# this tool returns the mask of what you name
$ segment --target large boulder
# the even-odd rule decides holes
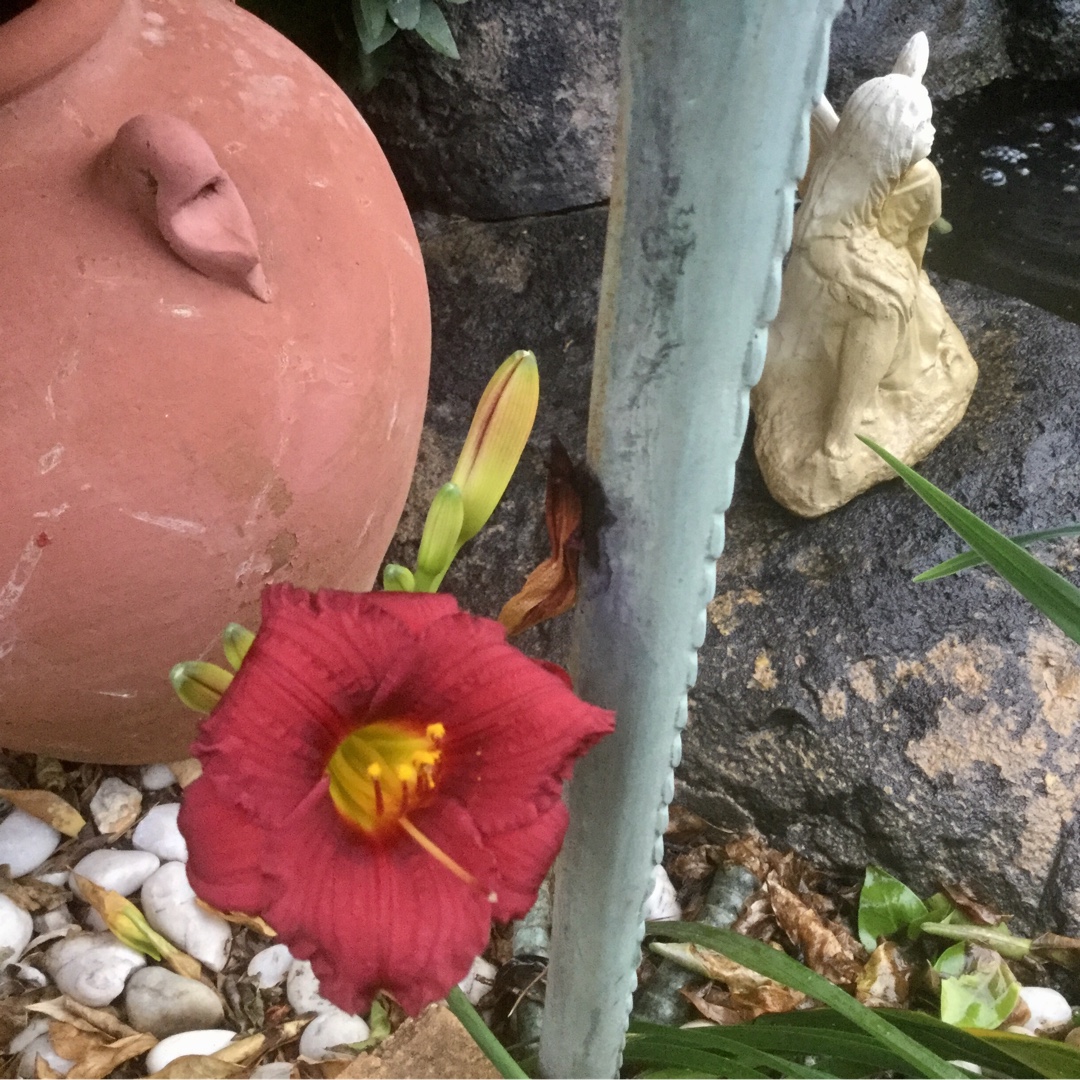
[[[913,584],[910,577],[961,549],[956,536],[898,480],[882,485],[814,522],[796,518],[772,501],[748,452],[741,462],[697,686],[693,693],[677,797],[718,823],[741,829],[755,825],[774,840],[838,867],[854,870],[878,862],[924,892],[941,880],[968,879],[1027,924],[1053,917],[1070,933],[1080,930],[1080,846],[1075,809],[1080,790],[1080,650],[994,573],[982,567],[935,583]],[[1080,327],[1025,304],[967,284],[942,282],[941,294],[979,363],[981,376],[965,419],[919,471],[1007,534],[1074,520],[1080,501]],[[1039,554],[1064,573],[1076,571],[1076,540],[1044,544]]]
[[[618,78],[619,0],[576,0],[570,5],[553,0],[474,0],[466,5],[447,5],[446,12],[461,54],[460,61],[448,60],[416,41],[405,44],[403,61],[359,105],[380,141],[413,208],[463,214],[476,219],[509,218],[592,204],[607,199],[610,189]]]

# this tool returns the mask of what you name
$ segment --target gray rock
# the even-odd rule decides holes
[[[1076,0],[1029,0],[1023,7],[1023,15],[1018,21],[1014,32],[1012,46],[1018,68],[1036,78],[1045,79],[1080,79],[1080,2]]]
[[[924,80],[933,100],[945,99],[1014,73],[1014,65],[1008,50],[1010,25],[1000,0],[925,0],[915,5],[906,0],[846,0],[832,27],[829,74],[826,94],[838,110],[856,86],[866,80],[888,73],[904,43],[917,31],[926,31],[930,46],[930,63]]]
[[[81,933],[63,939],[50,946],[45,957],[45,967],[61,992],[92,1008],[101,1008],[115,1000],[122,991],[129,974],[146,965],[146,957],[118,941],[110,932],[97,933]]]
[[[1080,931],[1080,894],[1074,867],[1080,864],[1080,839],[1072,819],[1080,790],[1080,728],[1075,724],[1080,693],[1080,651],[990,570],[981,569],[917,586],[909,578],[961,549],[961,543],[899,480],[876,488],[821,520],[798,520],[769,499],[750,453],[743,454],[697,686],[693,693],[677,797],[720,825],[761,828],[772,840],[854,873],[876,861],[925,894],[941,880],[968,879],[977,891],[1016,915],[1019,927]],[[1080,505],[1080,327],[974,286],[945,282],[940,291],[980,364],[980,378],[966,418],[919,469],[925,476],[1007,534],[1073,521]],[[1076,540],[1044,545],[1040,555],[1063,572],[1076,571]]]
[[[607,198],[610,189],[617,78],[618,28],[616,0],[577,0],[570,6],[553,0],[476,0],[446,9],[462,57],[458,62],[447,60],[421,44],[406,46],[404,61],[359,105],[375,132],[412,207],[490,219],[514,217],[595,203]]]
[[[129,978],[124,996],[124,1003],[130,1025],[140,1031],[149,1032],[161,1040],[179,1032],[205,1028],[217,1028],[225,1018],[222,1001],[211,987],[192,979],[181,976],[164,968],[155,966],[136,971]]]

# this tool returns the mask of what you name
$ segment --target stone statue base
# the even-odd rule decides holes
[[[844,456],[834,456],[822,448],[821,434],[833,403],[833,385],[812,369],[812,357],[805,354],[803,363],[788,361],[782,372],[769,371],[750,395],[756,419],[755,452],[768,489],[778,502],[801,517],[816,517],[839,507],[878,483],[896,476],[892,469],[865,445],[853,439],[844,448]],[[885,383],[877,388],[874,400],[855,429],[857,433],[871,438],[908,464],[915,464],[931,452],[964,416],[978,376],[977,366],[960,332],[944,309],[925,272],[921,272],[919,296],[935,300],[942,322],[935,359],[910,386],[891,388]]]

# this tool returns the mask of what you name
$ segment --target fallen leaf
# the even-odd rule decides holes
[[[1047,959],[1065,967],[1074,968],[1080,966],[1080,939],[1052,933],[1044,933],[1032,940],[1030,953],[1041,959]]]
[[[963,881],[950,884],[942,883],[942,889],[962,913],[974,924],[985,926],[995,926],[1009,919],[1011,915],[1003,914],[990,905],[981,902],[976,898],[967,884]]]
[[[196,758],[189,758],[178,761],[168,763],[168,766],[173,773],[179,785],[182,789],[186,787],[202,774],[202,766]]]
[[[268,1042],[267,1035],[257,1033],[239,1040],[235,1040],[210,1056],[238,1065],[250,1065],[265,1051]]]
[[[277,933],[260,917],[241,912],[225,911],[218,909],[207,903],[200,898],[196,897],[196,905],[209,913],[219,916],[230,923],[247,927],[267,937],[276,937]]]
[[[850,989],[854,987],[867,959],[866,952],[856,938],[841,924],[825,919],[804,900],[771,876],[767,881],[768,893],[777,921],[791,940],[802,951],[804,964],[836,984]]]
[[[140,1033],[135,1029],[130,1027],[121,1021],[113,1012],[102,1009],[96,1009],[81,1003],[72,998],[63,995],[29,1006],[28,1011],[39,1013],[90,1033],[102,1034],[113,1039],[119,1039]]]
[[[19,809],[44,822],[63,834],[73,838],[79,835],[86,822],[78,810],[60,796],[49,790],[39,789],[18,790],[14,789],[0,788],[0,795]]]
[[[7,864],[0,864],[0,893],[6,896],[17,905],[32,914],[41,911],[51,911],[70,900],[72,896],[71,891],[62,886],[53,885],[30,876],[17,880],[12,878]]]
[[[111,1041],[101,1033],[90,1033],[63,1021],[51,1020],[49,1024],[50,1040],[54,1048],[59,1055],[75,1062],[68,1075],[84,1080],[98,1080],[108,1076],[121,1064],[146,1052],[159,1041],[151,1034],[137,1033]]]
[[[227,1061],[215,1056],[199,1055],[186,1055],[175,1059],[162,1069],[150,1075],[152,1078],[164,1080],[228,1080],[246,1071],[243,1066]]]
[[[721,1025],[728,1026],[744,1022],[745,1018],[740,1012],[727,1005],[716,1004],[709,1000],[706,994],[706,987],[692,990],[682,989],[680,993],[704,1018]]]
[[[44,1058],[40,1055],[36,1055],[34,1064],[36,1080],[58,1080],[64,1075],[52,1069]]]
[[[521,590],[504,605],[497,619],[506,628],[508,636],[514,636],[529,628],[569,610],[576,601],[579,562],[581,553],[580,532],[582,517],[582,497],[575,479],[575,468],[567,452],[557,438],[553,438],[549,463],[545,502],[545,519],[552,554],[529,574]]]
[[[703,843],[696,845],[672,860],[671,873],[683,881],[700,881],[712,876],[722,860],[723,849],[717,845]]]
[[[856,998],[869,1007],[906,1008],[909,1002],[911,986],[911,966],[905,962],[895,942],[886,941],[875,948],[859,976],[856,983]]]

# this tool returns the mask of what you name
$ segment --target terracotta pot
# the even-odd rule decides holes
[[[202,656],[220,660],[216,637],[230,619],[256,626],[258,594],[268,580],[363,589],[371,585],[403,504],[415,459],[425,400],[431,335],[425,281],[416,235],[392,174],[373,137],[349,101],[317,67],[276,32],[225,0],[41,0],[0,28],[0,464],[4,505],[0,521],[0,746],[76,759],[136,763],[184,757],[197,719],[174,699],[166,677],[173,662]],[[151,132],[135,124],[126,149],[112,145],[122,124],[149,112]],[[220,213],[209,241],[203,212]]]

